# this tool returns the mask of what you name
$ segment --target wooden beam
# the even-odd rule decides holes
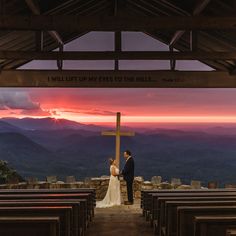
[[[223,61],[219,61],[205,60],[201,62],[209,66],[210,68],[221,71],[225,71],[229,72],[229,65],[224,64],[226,63],[226,61],[223,65],[222,62]],[[162,43],[168,44],[168,43],[167,39],[164,40],[161,38],[154,32],[144,32],[148,35],[153,38],[157,40],[161,40]],[[184,51],[188,50],[188,45],[186,41],[184,41],[180,43],[182,44],[177,44],[175,48],[180,51]],[[206,41],[205,39],[204,41]],[[8,67],[7,69],[9,69]],[[207,51],[207,48],[206,49]]]
[[[122,48],[122,40],[121,31],[116,31],[115,34],[115,40],[114,44],[115,48],[115,52],[121,52]],[[120,7],[118,0],[113,0],[114,4],[114,16],[120,15],[121,10]],[[119,61],[116,57],[114,67],[115,70],[119,70]]]
[[[5,71],[3,70],[0,74],[0,87],[77,87],[86,88],[84,87],[93,88],[236,88],[236,75],[231,75],[226,72],[220,72],[212,71],[208,72],[200,71],[81,71],[61,70],[63,71],[53,70],[50,71],[46,70],[27,70]]]
[[[40,9],[40,8],[39,4],[37,0],[25,0],[26,3],[28,7],[33,13],[33,14],[38,15],[40,15],[41,14]]]
[[[114,10],[114,16],[117,16],[119,10],[118,5],[118,0],[113,0]]]
[[[192,15],[195,16],[199,15],[207,6],[210,2],[212,0],[197,0],[197,3],[193,10],[193,11]],[[174,35],[171,40],[169,45],[172,46],[174,46],[180,38],[184,35],[185,31],[181,30],[183,31],[176,31]]]
[[[6,0],[1,0],[0,3],[0,15],[2,15],[6,13],[6,6],[5,8],[6,4]]]
[[[193,15],[196,15],[194,16],[201,14],[203,11],[207,6],[210,2],[212,0],[197,0],[196,3],[197,1],[195,8],[194,6]]]
[[[187,31],[181,30],[180,31],[176,31],[169,44],[169,46],[172,46],[173,47],[177,42],[185,33]]]
[[[59,58],[57,58],[57,66],[59,70],[62,70],[63,68],[63,59]],[[64,49],[63,45],[60,45],[59,48],[59,53],[62,54]]]
[[[190,31],[190,50],[196,52],[198,49],[198,32],[196,31]]]
[[[36,0],[25,0],[26,3],[30,9],[33,13],[33,14],[38,15],[42,14],[41,13],[40,7],[38,1]],[[55,31],[48,31],[49,35],[59,44],[63,45],[64,44],[62,39],[59,34]]]
[[[175,70],[176,66],[176,60],[172,58],[170,60],[170,68],[173,72]],[[169,46],[169,49],[172,54],[174,51],[172,46]]]
[[[39,52],[43,51],[44,43],[44,39],[43,35],[44,37],[43,31],[36,31],[35,33],[35,37],[36,45],[35,50]]]
[[[141,31],[166,30],[206,30],[213,29],[236,30],[236,16],[227,17],[192,16],[183,17],[185,16],[151,17],[136,17],[128,16],[130,17],[110,16],[85,16],[81,17],[72,15],[34,15],[32,16],[0,15],[0,30],[53,30],[67,32],[107,31]]]
[[[117,54],[121,54],[122,48],[122,35],[120,31],[116,31],[118,32],[115,32],[115,53]],[[115,61],[115,70],[119,70],[119,61],[118,57],[113,57],[116,58]]]
[[[120,52],[108,51],[101,52],[91,51],[84,52],[78,51],[67,51],[61,52],[53,51],[47,52],[25,51],[0,51],[0,59],[16,60],[20,59],[25,60],[31,60],[35,59],[40,60],[55,60],[59,59],[64,60],[172,60],[232,60],[236,60],[236,52],[208,52],[196,51],[192,52],[188,51],[184,52],[179,52],[173,51],[175,52],[161,51],[124,51]]]
[[[60,45],[64,45],[64,43],[60,35],[58,35],[60,34],[55,31],[48,31],[48,34]]]

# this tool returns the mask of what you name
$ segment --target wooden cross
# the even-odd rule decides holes
[[[136,134],[133,132],[122,132],[120,129],[120,123],[121,113],[119,112],[117,113],[116,130],[114,131],[103,131],[102,134],[104,136],[115,136],[116,138],[116,158],[115,158],[117,163],[117,167],[119,168],[120,162],[120,137],[123,136],[133,136]]]

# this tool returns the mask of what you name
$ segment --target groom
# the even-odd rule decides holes
[[[127,187],[128,201],[127,201],[123,204],[128,205],[132,205],[133,203],[133,189],[134,171],[134,161],[129,150],[126,150],[124,153],[124,157],[126,161],[124,168],[121,173],[123,175],[125,182],[126,180]]]

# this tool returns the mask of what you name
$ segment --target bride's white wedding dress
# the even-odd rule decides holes
[[[96,204],[96,207],[101,208],[110,207],[114,206],[121,205],[121,197],[120,186],[120,182],[117,176],[113,176],[112,173],[112,168],[116,168],[115,169],[116,174],[119,174],[119,170],[116,166],[112,165],[110,167],[110,179],[108,189],[105,197],[102,201],[98,201]]]

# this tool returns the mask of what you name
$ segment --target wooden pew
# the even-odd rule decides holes
[[[164,192],[171,192],[169,191],[175,192],[179,190],[175,189],[167,190],[162,189],[164,190],[158,189],[155,189],[151,190],[141,190],[141,200],[140,204],[141,210],[142,208],[145,212],[146,210],[147,205],[150,205],[147,203],[150,203],[151,199],[151,194],[155,193]],[[188,190],[184,190],[182,191],[186,191]]]
[[[56,193],[42,194],[43,193],[36,194],[30,194],[24,193],[26,194],[17,193],[19,194],[6,194],[0,195],[0,201],[3,200],[14,200],[19,199],[17,200],[24,199],[66,199],[86,199],[88,203],[88,210],[87,212],[88,216],[88,220],[91,221],[93,216],[94,205],[93,204],[93,200],[91,196],[91,194],[83,193],[67,193],[69,194],[63,193]]]
[[[236,206],[212,206],[200,207],[195,206],[191,207],[178,207],[177,210],[177,236],[193,236],[194,234],[194,219],[196,216],[219,215],[224,216],[230,215],[232,216],[236,216]]]
[[[227,236],[236,236],[236,229],[228,229],[226,235]]]
[[[0,195],[11,194],[60,194],[74,194],[78,193],[91,194],[91,203],[94,203],[92,204],[91,205],[91,216],[94,216],[94,209],[96,205],[96,190],[93,188],[80,188],[78,189],[1,189],[0,191]]]
[[[96,202],[96,198],[95,189],[26,189],[20,190],[10,189],[0,190],[0,206],[3,206],[7,204],[15,205],[27,206],[33,206],[38,205],[42,206],[46,203],[46,206],[50,206],[54,205],[55,207],[60,206],[71,206],[73,211],[72,214],[72,218],[71,227],[73,235],[77,236],[79,235],[83,235],[88,225],[88,221],[91,220],[94,215],[94,209]],[[77,205],[79,209],[76,209]]]
[[[232,196],[228,197],[229,196],[223,197],[225,196],[211,197],[199,197],[195,196],[197,197],[162,197],[164,198],[160,197],[158,200],[158,204],[160,207],[157,215],[157,219],[153,222],[158,225],[159,223],[159,227],[165,227],[168,225],[168,221],[171,225],[171,222],[169,222],[169,218],[172,222],[176,220],[175,219],[177,214],[177,209],[175,209],[176,211],[172,213],[171,211],[169,214],[170,209],[168,208],[172,207],[172,203],[177,208],[178,203],[187,205],[189,201],[189,205],[193,205],[195,203],[191,203],[197,201],[197,204],[206,201],[220,202],[225,201],[231,201],[236,202],[236,196]],[[158,220],[159,218],[160,220],[159,222]]]
[[[18,201],[16,200],[0,201],[0,207],[4,206],[5,207],[29,207],[42,206],[46,207],[51,206],[49,207],[67,206],[72,207],[72,214],[71,227],[72,235],[77,236],[84,235],[86,228],[86,220],[84,215],[86,211],[85,210],[83,205],[85,204],[82,204],[87,202],[83,200],[77,201],[79,200],[57,200],[57,199],[52,201],[46,200],[22,200]]]
[[[162,189],[146,190],[142,190],[141,193],[141,204],[140,204],[142,209],[145,210],[147,209],[144,209],[148,206],[150,207],[151,202],[151,198],[152,194],[159,193],[165,193],[170,192],[168,193],[175,192],[173,193],[188,192],[236,192],[236,189],[223,189],[218,188],[220,189]]]
[[[192,192],[190,193],[203,192],[236,192],[236,189],[196,189],[184,190],[174,189],[170,189],[168,190],[145,190],[141,191],[141,206],[143,210],[143,214],[146,218],[146,220],[150,220],[150,217],[151,211],[153,207],[153,196],[160,193],[185,193]]]
[[[59,189],[0,189],[0,195],[5,194],[20,194],[24,193],[31,194],[38,194],[42,193],[46,194],[53,193],[62,193],[66,194],[71,193],[91,193],[95,201],[96,199],[96,189],[94,188],[84,188],[72,189],[63,188]]]
[[[0,207],[0,217],[51,217],[59,217],[60,227],[60,235],[63,236],[72,236],[71,231],[71,229],[72,207],[64,206],[56,206],[51,207],[42,206],[38,207]]]
[[[215,216],[216,215],[211,215],[209,216],[198,216],[194,217],[194,236],[206,236],[210,235],[219,236],[223,236],[227,235],[227,230],[230,226],[230,228],[235,228],[236,230],[236,216],[223,216],[219,215]]]
[[[83,222],[84,227],[82,229],[83,233],[83,235],[85,230],[88,226],[89,221],[91,221],[92,214],[91,211],[91,207],[93,207],[93,204],[91,203],[90,194],[79,194],[75,193],[71,194],[59,194],[61,193],[55,194],[29,194],[22,194],[18,193],[20,194],[8,194],[0,195],[0,201],[6,200],[9,201],[20,201],[31,201],[35,200],[40,201],[44,200],[51,201],[68,200],[73,201],[78,201],[83,200],[81,201],[86,201],[85,205],[87,210],[85,214],[86,217],[88,217],[84,219],[84,218],[81,219]],[[90,199],[90,203],[89,205],[89,201]]]
[[[151,210],[150,217],[151,226],[154,226],[154,219],[156,219],[160,208],[161,207],[157,204],[159,203],[158,200],[161,197],[191,197],[200,196],[205,197],[210,196],[214,197],[219,196],[236,196],[236,192],[224,192],[218,191],[220,192],[216,192],[208,191],[210,192],[205,191],[201,191],[197,192],[196,191],[192,192],[191,191],[189,192],[176,192],[158,193],[152,194],[152,206]]]
[[[37,217],[33,216],[27,217],[21,216],[19,217],[15,216],[12,216],[8,217],[0,217],[0,235],[11,236],[28,236],[32,235],[37,236],[59,236],[60,234],[59,221],[60,221],[59,217]]]
[[[160,224],[159,230],[162,230],[162,235],[176,235],[177,233],[177,211],[178,207],[182,207],[187,206],[191,207],[192,206],[236,206],[236,197],[234,201],[227,201],[224,199],[213,201],[210,199],[202,201],[203,200],[199,198],[198,200],[192,201],[170,201],[166,202],[166,216],[165,221],[161,221]]]

